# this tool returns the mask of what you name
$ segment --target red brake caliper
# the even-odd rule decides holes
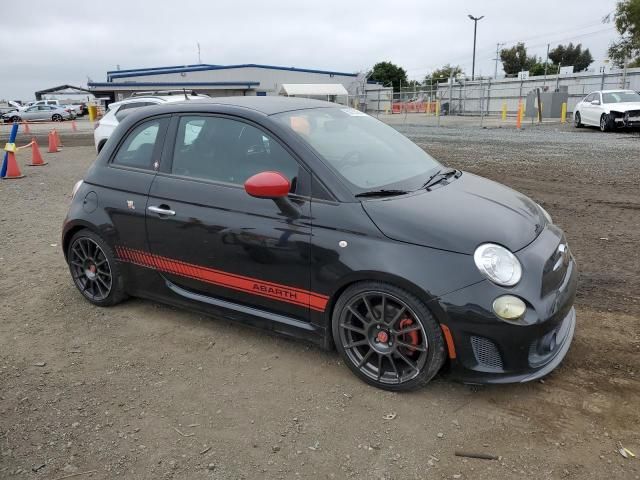
[[[419,343],[419,335],[417,330],[416,330],[402,334],[402,341],[408,344],[417,346]],[[404,317],[400,322],[399,326],[401,330],[410,326],[414,323],[412,319],[408,317]],[[410,353],[415,353],[416,349],[412,347],[406,347]]]

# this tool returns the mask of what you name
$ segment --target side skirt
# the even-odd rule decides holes
[[[323,347],[325,346],[325,337],[326,333],[323,329],[316,325],[298,320],[294,318],[231,302],[193,292],[178,286],[165,278],[164,282],[169,290],[192,306],[197,302],[203,305],[197,309],[209,314],[215,313],[204,307],[207,305],[215,307],[216,313],[219,311],[223,317],[262,329],[269,330],[282,334],[304,340]]]

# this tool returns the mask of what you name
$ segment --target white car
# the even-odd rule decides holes
[[[633,127],[640,126],[640,94],[632,90],[604,90],[590,93],[580,102],[577,105],[574,112],[574,124],[577,129],[585,125],[598,126],[604,132],[620,127]]]
[[[135,109],[164,103],[205,99],[210,97],[197,93],[186,94],[182,91],[168,91],[166,92],[154,92],[147,96],[143,95],[132,97],[122,101],[111,103],[108,107],[107,113],[96,123],[94,133],[94,140],[96,151],[99,153],[119,123],[130,113]]]

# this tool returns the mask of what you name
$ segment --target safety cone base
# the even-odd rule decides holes
[[[21,175],[15,176],[9,176],[1,177],[0,180],[8,180],[24,178],[26,176],[22,174]]]
[[[26,166],[30,166],[35,167],[43,166],[48,164],[48,162],[44,162],[40,163],[34,164],[36,163],[30,163],[26,164]]]

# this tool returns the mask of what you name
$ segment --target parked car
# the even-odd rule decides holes
[[[26,105],[20,108],[21,111],[31,106],[39,106],[41,105],[56,106],[64,108],[68,110],[72,110],[75,116],[82,116],[83,108],[82,104],[66,104],[58,100],[52,100],[47,99],[43,100],[40,100],[27,103]]]
[[[359,111],[326,102],[299,98],[247,96],[165,104],[136,110],[122,120],[84,178],[74,186],[70,208],[63,226],[62,247],[74,283],[85,299],[97,306],[113,306],[129,296],[144,297],[308,340],[328,349],[335,346],[350,369],[361,379],[380,388],[399,391],[426,385],[446,365],[450,374],[464,381],[476,383],[523,382],[541,378],[558,366],[567,353],[574,334],[577,267],[563,232],[539,204],[508,187],[463,171],[446,168],[396,130]]]
[[[108,107],[107,113],[96,123],[94,133],[94,142],[97,153],[100,151],[119,123],[122,119],[135,110],[143,107],[167,103],[186,101],[186,99],[196,101],[209,98],[208,96],[192,92],[186,93],[181,90],[179,91],[149,92],[148,94],[135,96],[122,101],[111,103]]]
[[[604,90],[590,93],[576,106],[574,114],[574,124],[577,129],[584,125],[597,126],[604,132],[623,127],[635,127],[640,126],[640,93],[630,90]]]
[[[16,110],[3,114],[2,118],[4,122],[37,121],[59,121],[74,119],[76,115],[61,107],[45,105],[34,105],[22,110]]]

